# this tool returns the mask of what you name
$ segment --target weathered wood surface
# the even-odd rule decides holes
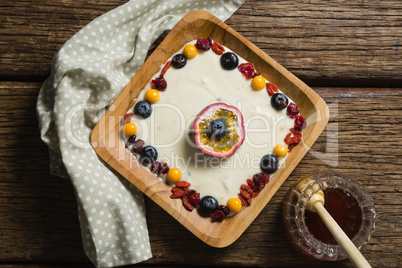
[[[232,27],[265,51],[281,64],[310,85],[373,87],[399,87],[402,83],[402,52],[400,48],[402,35],[402,2],[398,0],[372,1],[349,1],[345,0],[329,1],[318,0],[298,1],[283,0],[267,1],[247,0],[235,14],[226,22]],[[0,2],[0,79],[10,81],[16,80],[21,81],[43,81],[49,73],[51,60],[53,56],[66,40],[82,27],[96,17],[126,1],[122,0],[102,1],[82,1],[24,0],[20,1],[4,0]]]
[[[209,266],[222,265],[289,267],[311,266],[316,267],[352,267],[348,260],[329,264],[309,260],[301,256],[291,248],[282,231],[280,216],[280,204],[286,192],[298,177],[317,171],[339,171],[357,180],[373,196],[379,215],[376,230],[370,243],[361,251],[373,267],[400,267],[402,259],[402,232],[401,219],[402,197],[401,193],[402,177],[402,123],[401,114],[402,89],[315,88],[317,92],[330,104],[332,115],[328,127],[267,206],[241,237],[231,246],[221,249],[212,248],[199,240],[154,203],[147,198],[147,217],[154,258],[142,264],[151,266],[204,264]],[[90,266],[82,250],[74,193],[69,181],[49,175],[47,148],[40,140],[35,111],[35,99],[41,83],[0,82],[0,174],[0,263],[9,264],[3,267],[11,267],[22,262],[32,263],[36,267],[49,267],[56,264]],[[317,157],[318,152],[326,155]]]

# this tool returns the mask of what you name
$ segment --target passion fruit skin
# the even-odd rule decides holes
[[[240,111],[235,107],[222,102],[210,104],[199,113],[194,121],[193,127],[196,146],[204,153],[215,157],[224,158],[232,156],[235,152],[243,143],[245,139],[245,129],[243,116]],[[220,118],[215,115],[220,113],[225,114],[229,114],[233,117],[229,118],[232,122],[228,126],[227,135],[233,135],[228,138],[230,142],[230,146],[225,148],[222,151],[220,147],[223,144],[218,144],[216,148],[212,148],[206,144],[208,143],[214,143],[217,139],[211,139],[206,142],[205,140],[208,135],[209,129],[208,131],[209,126],[205,126],[207,121],[209,123],[217,119],[228,119],[225,117]],[[216,142],[225,143],[225,137],[223,137]]]

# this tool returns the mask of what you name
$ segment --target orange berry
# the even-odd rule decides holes
[[[266,85],[266,83],[265,79],[261,76],[255,76],[252,80],[251,85],[253,88],[253,89],[258,91],[263,89]]]
[[[159,101],[160,99],[160,92],[156,89],[150,89],[148,90],[147,90],[144,97],[145,99],[146,100],[152,104],[153,104]]]
[[[125,124],[124,127],[124,134],[127,136],[131,136],[135,134],[136,134],[137,130],[137,128],[135,124],[130,122],[130,123]]]
[[[286,156],[288,152],[288,149],[286,145],[280,144],[278,144],[274,147],[273,152],[277,157],[282,158]]]
[[[176,168],[173,168],[169,170],[167,174],[167,178],[170,182],[175,183],[179,181],[180,181],[182,173],[181,175],[181,173],[180,169]]]
[[[187,59],[191,59],[195,57],[197,54],[197,48],[193,45],[189,44],[185,46],[183,50],[183,53]]]
[[[230,211],[235,213],[239,211],[240,211],[241,207],[242,209],[242,204],[239,198],[230,198],[227,202],[227,206],[229,210]]]

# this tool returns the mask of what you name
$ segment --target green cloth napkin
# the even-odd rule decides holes
[[[225,0],[216,1],[132,0],[92,21],[66,42],[53,59],[51,76],[47,79],[40,90],[37,102],[37,108],[42,140],[49,146],[51,174],[71,179],[76,195],[84,249],[86,254],[96,267],[112,267],[140,262],[152,258],[145,213],[144,202],[142,193],[98,158],[89,141],[92,130],[106,110],[143,63],[150,47],[163,32],[170,29],[187,13],[194,10],[205,10],[225,21],[240,7],[244,0],[235,1]]]

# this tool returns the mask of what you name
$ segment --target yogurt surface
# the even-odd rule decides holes
[[[270,97],[265,89],[256,92],[251,86],[251,79],[246,79],[237,68],[229,71],[222,68],[220,64],[220,57],[211,50],[198,52],[195,58],[187,60],[187,64],[182,69],[175,69],[172,65],[167,71],[164,77],[168,84],[166,91],[160,93],[161,97],[160,101],[152,105],[153,111],[149,118],[143,119],[134,115],[130,121],[138,126],[137,136],[145,141],[145,145],[153,145],[158,151],[158,161],[165,162],[172,168],[177,166],[182,172],[182,179],[191,183],[191,188],[199,192],[201,196],[210,195],[216,198],[220,204],[226,205],[227,200],[233,197],[238,197],[241,184],[246,184],[246,180],[257,173],[261,173],[260,161],[263,156],[272,152],[275,145],[284,144],[284,139],[294,125],[294,119],[289,118],[286,114],[286,109],[278,111],[273,108],[270,102]],[[243,115],[246,137],[243,143],[232,156],[225,158],[217,158],[203,153],[197,148],[191,135],[193,122],[199,112],[209,105],[218,102],[223,102],[239,109]],[[138,100],[142,100],[146,91],[151,88],[149,83],[139,94]],[[239,64],[248,62],[239,56]],[[280,166],[286,158],[280,158]],[[225,52],[232,51],[225,46]],[[159,77],[160,73],[157,73],[154,78]],[[194,40],[188,44],[195,44]],[[289,103],[293,102],[289,98]]]

